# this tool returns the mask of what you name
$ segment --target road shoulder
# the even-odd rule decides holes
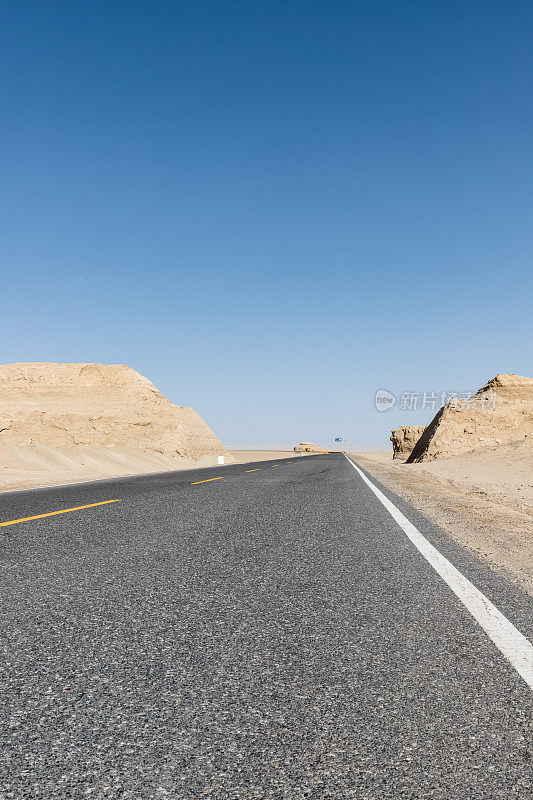
[[[469,549],[516,584],[533,596],[533,556],[532,517],[528,510],[508,507],[483,490],[475,491],[470,487],[438,477],[420,465],[409,465],[396,461],[379,453],[353,453],[353,457],[359,465],[384,486],[403,498],[432,522],[448,533],[456,541]]]

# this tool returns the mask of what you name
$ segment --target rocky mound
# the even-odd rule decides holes
[[[306,452],[325,453],[324,449],[319,447],[315,444],[310,442],[301,442],[294,447],[294,452]]]
[[[390,440],[392,443],[394,459],[406,458],[411,452],[424,431],[426,426],[400,426],[391,432]]]
[[[497,445],[503,445],[522,440],[526,437],[533,435],[533,379],[510,374],[499,374],[482,387],[471,398],[462,400],[452,400],[439,411],[420,437],[406,463],[422,462],[470,452]]]
[[[0,366],[0,447],[47,448],[62,451],[70,451],[85,447],[128,447],[143,452],[197,460],[205,456],[229,455],[221,442],[192,408],[176,406],[162,395],[149,380],[128,366],[75,363],[66,364],[44,363],[21,363]]]

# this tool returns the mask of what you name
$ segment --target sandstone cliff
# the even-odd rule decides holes
[[[9,476],[21,472],[27,483],[31,483],[31,472],[39,471],[39,480],[47,481],[45,472],[61,473],[61,480],[143,471],[147,472],[192,465],[216,463],[218,454],[231,458],[218,438],[192,408],[177,406],[162,395],[150,381],[128,366],[78,363],[20,363],[0,366],[0,483],[9,485]]]
[[[499,374],[478,390],[470,399],[454,400],[442,407],[420,437],[406,463],[421,462],[471,452],[496,445],[504,445],[514,442],[518,442],[533,434],[533,379],[510,374]]]

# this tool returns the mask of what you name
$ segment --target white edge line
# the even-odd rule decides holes
[[[346,456],[349,462],[395,520],[406,535],[443,580],[452,590],[500,651],[533,691],[533,646],[525,636],[495,607],[485,595],[480,591],[439,552],[380,490],[374,485],[351,459]]]

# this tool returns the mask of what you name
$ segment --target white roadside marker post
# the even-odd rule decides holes
[[[224,465],[224,457],[223,455],[219,455],[218,458],[218,465]]]

